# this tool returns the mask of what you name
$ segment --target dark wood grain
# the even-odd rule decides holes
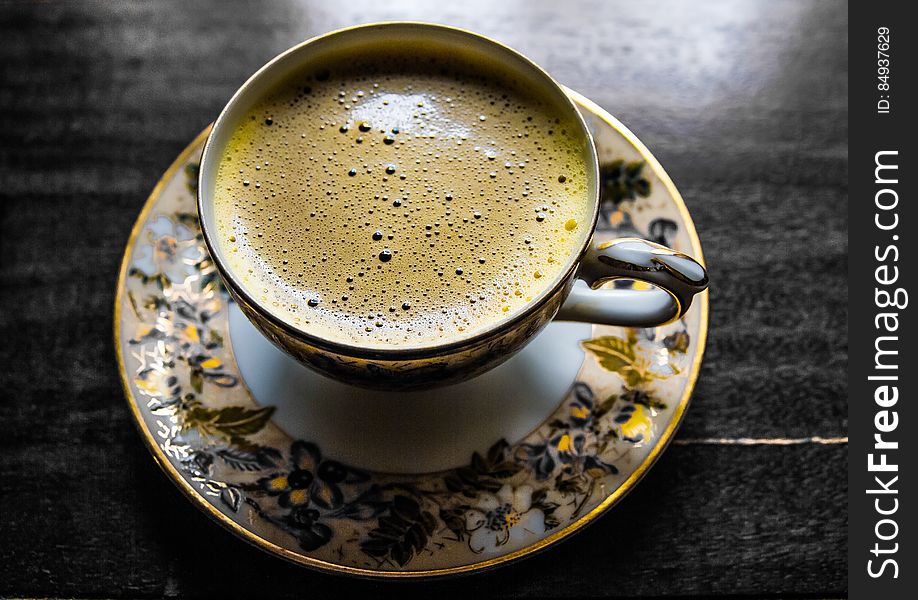
[[[0,449],[0,596],[281,596],[400,595],[419,589],[445,597],[719,595],[842,596],[846,594],[846,444],[722,445],[706,439],[844,437],[846,433],[847,297],[847,8],[844,2],[509,2],[415,3],[320,2],[48,3],[0,3]],[[308,571],[260,553],[211,523],[185,501],[153,464],[132,426],[118,383],[110,331],[117,268],[130,228],[150,188],[171,160],[217,113],[236,87],[268,58],[296,42],[341,25],[400,18],[446,22],[492,35],[539,61],[562,82],[587,94],[624,121],[649,145],[681,188],[702,238],[712,279],[710,344],[692,408],[675,444],[628,499],[584,532],[537,557],[500,570],[446,582],[404,584],[352,581]]]

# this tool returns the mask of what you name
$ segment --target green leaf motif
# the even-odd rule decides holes
[[[202,371],[198,368],[191,371],[190,378],[190,382],[193,390],[199,394],[203,392],[203,375]]]
[[[176,220],[190,229],[195,230],[200,229],[197,213],[183,212],[179,212],[175,214]]]
[[[207,435],[217,435],[229,439],[243,437],[255,434],[265,427],[272,415],[275,408],[271,406],[253,409],[240,406],[232,406],[219,409],[212,409],[198,406],[187,412],[184,425],[186,429],[194,428]]]
[[[636,357],[633,343],[615,336],[604,336],[582,342],[581,345],[588,351],[594,355],[602,367],[612,372],[619,372],[632,366]]]
[[[196,195],[198,184],[198,176],[200,168],[200,165],[196,163],[189,163],[184,166],[184,171],[186,179],[186,186],[189,192]]]
[[[631,161],[627,163],[623,160],[619,159],[600,166],[600,175],[602,199],[617,205],[626,200],[634,200],[640,197],[648,197],[651,192],[651,183],[643,175],[644,161]]]
[[[669,335],[664,338],[663,343],[664,345],[669,351],[684,354],[687,352],[689,346],[690,340],[688,333],[685,331],[680,331]]]
[[[446,526],[456,537],[457,541],[463,541],[465,538],[465,519],[464,517],[467,507],[462,506],[455,508],[447,508],[441,507],[439,510],[440,519]]]
[[[215,347],[223,347],[224,343],[223,337],[215,330],[210,330],[209,336],[209,340],[208,345]]]
[[[624,380],[627,385],[632,387],[641,384],[647,380],[646,374],[636,364],[636,354],[634,348],[634,342],[614,336],[605,336],[581,342],[582,347],[596,358],[601,367],[611,372],[619,374]]]
[[[391,560],[402,568],[426,547],[430,536],[436,531],[437,521],[433,514],[421,507],[416,500],[407,496],[396,495],[390,504],[388,514],[379,518],[377,527],[368,533],[368,539],[361,542],[360,547],[365,554],[383,560]]]
[[[594,418],[598,420],[611,411],[617,401],[618,401],[619,397],[617,394],[613,394],[601,403],[594,411]]]

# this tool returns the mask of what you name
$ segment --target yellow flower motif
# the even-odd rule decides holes
[[[214,369],[218,368],[222,366],[222,363],[217,357],[213,357],[201,362],[200,366],[205,369]]]
[[[570,410],[570,415],[576,419],[584,420],[588,418],[590,414],[590,409],[586,406],[581,405],[577,404],[572,404]]]
[[[294,506],[299,505],[306,504],[309,500],[309,493],[307,489],[294,489],[289,494],[289,503]]]
[[[268,487],[270,491],[275,491],[280,492],[285,490],[288,486],[288,481],[286,475],[282,475],[272,479],[268,483]]]
[[[572,444],[571,436],[568,434],[564,434],[558,442],[557,447],[559,452],[567,452],[571,450]]]
[[[173,396],[173,389],[176,385],[175,377],[165,368],[160,364],[153,362],[151,366],[142,368],[136,375],[133,380],[139,391],[143,394],[153,398],[160,398],[165,399]],[[155,362],[157,357],[152,357]]]
[[[159,381],[136,378],[134,381],[138,388],[143,392],[151,396],[162,396]]]
[[[140,339],[147,336],[153,331],[154,327],[152,324],[144,323],[139,323],[136,330],[135,339]]]
[[[634,408],[629,418],[620,424],[620,428],[623,438],[629,441],[636,442],[641,441],[650,437],[652,424],[650,416],[646,408],[641,405],[634,405]]]
[[[184,332],[188,339],[194,343],[198,343],[200,340],[196,326],[192,325],[188,325],[184,328]]]

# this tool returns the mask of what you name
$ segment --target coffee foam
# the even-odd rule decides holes
[[[309,333],[327,339],[374,348],[415,347],[471,336],[519,313],[559,280],[590,231],[593,204],[588,192],[586,157],[576,121],[564,121],[548,103],[532,98],[500,73],[462,68],[445,55],[428,52],[422,58],[389,53],[310,68],[266,96],[242,118],[224,152],[216,178],[214,211],[219,246],[233,273],[251,297],[278,317]]]

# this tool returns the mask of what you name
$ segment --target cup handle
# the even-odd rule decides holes
[[[708,278],[704,267],[691,257],[658,244],[638,238],[621,238],[593,245],[580,264],[577,281],[555,318],[559,320],[578,321],[598,324],[637,327],[653,327],[667,324],[681,318],[690,307],[693,297],[707,288]],[[595,289],[601,285],[614,279],[631,279],[652,284],[654,288],[647,290],[623,289]]]

